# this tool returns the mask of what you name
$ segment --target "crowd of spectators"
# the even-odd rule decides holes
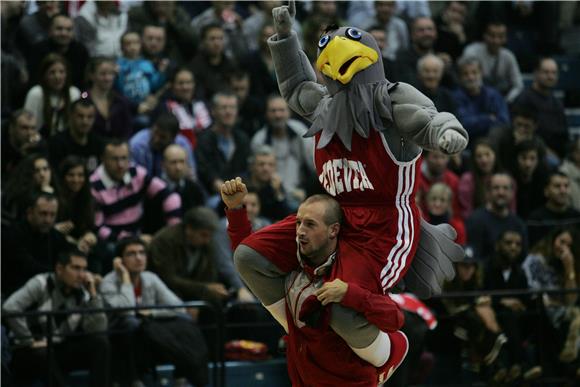
[[[279,93],[267,39],[274,34],[270,10],[282,2],[93,1],[35,1],[2,2],[1,111],[2,302],[4,312],[61,310],[107,306],[172,305],[201,299],[220,309],[229,302],[251,303],[256,301],[235,272],[219,192],[223,181],[242,175],[250,190],[245,202],[254,230],[290,215],[309,194],[321,192],[312,159],[314,142],[302,136],[309,124],[293,114]],[[454,113],[470,134],[468,150],[454,156],[425,150],[417,194],[424,218],[435,224],[450,223],[458,233],[457,241],[466,247],[466,262],[458,264],[456,280],[445,285],[445,290],[574,289],[580,286],[580,139],[571,133],[565,109],[576,106],[578,90],[559,91],[559,58],[571,58],[579,52],[566,52],[558,37],[578,28],[580,8],[576,3],[546,2],[298,1],[295,30],[309,59],[315,62],[318,37],[328,24],[351,25],[368,30],[378,40],[388,80],[412,84],[433,100],[439,110]],[[209,320],[201,310],[190,308],[156,313],[148,311],[54,317],[55,341],[54,364],[46,364],[45,322],[6,319],[13,354],[8,376],[15,380],[44,376],[62,384],[68,369],[80,366],[90,369],[92,386],[106,386],[111,381],[138,386],[145,370],[157,361],[173,362],[178,382],[206,385],[208,351],[196,324]],[[463,358],[500,383],[547,374],[574,374],[578,379],[580,314],[578,293],[541,297],[541,317],[545,331],[540,336],[530,330],[530,312],[537,303],[528,297],[481,298],[430,303],[435,312],[454,316],[434,332],[432,351],[444,358],[457,345]],[[176,333],[200,350],[190,355]],[[268,319],[257,309],[243,318]],[[531,343],[541,342],[545,352],[541,358]],[[146,351],[134,344],[145,341],[151,344]]]

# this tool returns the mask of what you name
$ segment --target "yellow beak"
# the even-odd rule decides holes
[[[321,52],[316,62],[317,68],[325,75],[344,84],[348,84],[356,73],[363,70],[377,62],[378,58],[378,53],[373,49],[357,41],[341,36],[335,36]]]

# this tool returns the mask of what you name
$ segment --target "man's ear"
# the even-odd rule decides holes
[[[338,223],[333,223],[329,228],[329,237],[330,239],[334,239],[337,238],[340,230],[340,224]]]

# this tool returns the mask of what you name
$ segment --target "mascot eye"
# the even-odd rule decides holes
[[[321,37],[318,43],[318,47],[321,49],[322,49],[327,45],[330,40],[330,36],[329,35],[325,35]]]
[[[346,31],[346,36],[351,39],[356,40],[360,40],[362,36],[362,34],[359,30],[352,28],[348,28]]]

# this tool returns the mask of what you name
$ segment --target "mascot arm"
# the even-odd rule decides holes
[[[316,116],[322,100],[329,96],[326,88],[316,82],[316,75],[307,57],[301,49],[296,33],[293,30],[288,37],[280,39],[278,35],[274,35],[268,39],[268,44],[271,51],[279,86],[280,92],[291,108],[297,113],[308,120],[313,121]]]
[[[392,101],[394,120],[401,136],[410,140],[421,147],[430,150],[440,150],[447,153],[455,153],[464,149],[468,140],[468,134],[459,121],[450,113],[437,111],[432,101],[411,85],[404,83],[400,83],[389,93]],[[449,147],[449,141],[453,141],[451,149]]]

